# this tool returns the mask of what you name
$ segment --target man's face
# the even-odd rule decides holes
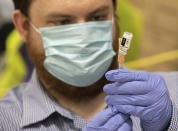
[[[59,26],[70,24],[74,24],[87,22],[92,21],[97,21],[112,20],[114,11],[113,6],[112,0],[80,0],[82,1],[74,0],[49,0],[51,1],[43,0],[34,0],[31,5],[30,7],[29,14],[29,18],[32,23],[38,28],[42,27]],[[40,78],[40,79],[44,85],[48,85],[48,87],[59,86],[65,87],[64,89],[65,91],[70,88],[70,91],[77,89],[70,86],[66,84],[61,82],[48,73],[44,68],[43,63],[45,59],[45,52],[43,47],[43,43],[40,34],[37,32],[29,25],[28,33],[27,38],[27,43],[29,54],[32,60],[36,67],[37,72]],[[115,51],[117,52],[118,48],[117,44],[117,27],[113,27],[113,40],[114,38],[113,46]],[[102,78],[99,82],[94,84],[95,85],[91,85],[96,88],[96,86],[103,86],[105,80]],[[115,57],[115,62],[112,63],[111,69],[117,68],[117,64],[113,64],[118,62]],[[82,90],[87,90],[87,88],[86,88]],[[91,90],[91,87],[87,87],[90,88]]]

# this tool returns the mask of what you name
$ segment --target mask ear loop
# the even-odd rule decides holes
[[[112,24],[114,24],[114,15],[112,15]]]
[[[32,23],[29,19],[27,19],[30,25],[34,30],[40,34],[41,34],[41,33],[37,27],[33,24]]]

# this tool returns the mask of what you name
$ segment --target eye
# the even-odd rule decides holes
[[[67,19],[59,21],[59,25],[64,25],[71,24],[71,20]]]
[[[71,24],[73,21],[70,19],[65,19],[61,20],[52,20],[48,22],[51,26],[57,26]]]
[[[105,15],[97,15],[99,16],[94,16],[92,17],[92,21],[102,21],[107,19],[107,16]]]

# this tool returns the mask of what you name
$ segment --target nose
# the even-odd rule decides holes
[[[80,24],[78,23],[83,23],[87,22],[85,18],[78,18],[77,23]]]

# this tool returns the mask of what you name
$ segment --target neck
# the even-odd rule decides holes
[[[107,83],[104,80],[99,82],[95,84],[90,87],[83,88],[73,87],[66,86],[66,85],[59,82],[59,83],[53,79],[49,79],[49,82],[47,82],[48,80],[40,78],[40,80],[43,85],[49,94],[55,99],[56,99],[58,103],[64,107],[74,112],[79,115],[85,119],[89,121],[92,118],[100,111],[104,109],[106,106],[104,99],[106,95],[102,90],[103,86]],[[55,86],[58,85],[60,86]]]
[[[76,113],[85,119],[89,121],[90,120],[100,111],[104,109],[106,107],[106,103],[105,103],[104,99],[106,95],[103,93],[97,94],[99,95],[95,97],[88,100],[86,100],[74,101],[71,99],[66,98],[66,97],[61,95],[61,94],[52,93],[53,96],[55,96],[56,100],[63,106],[68,109],[69,109],[74,112]]]

